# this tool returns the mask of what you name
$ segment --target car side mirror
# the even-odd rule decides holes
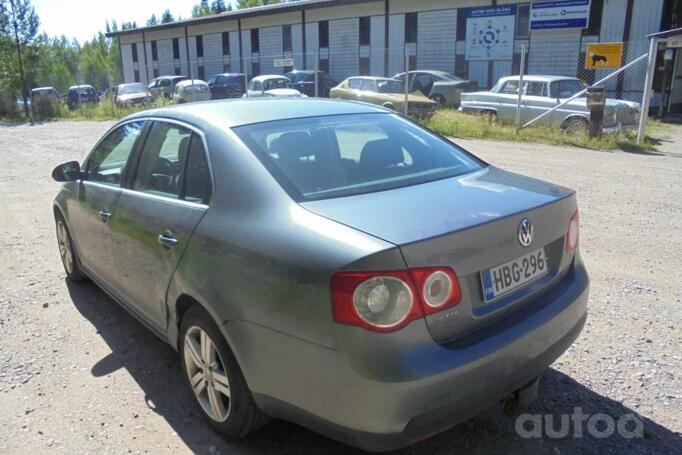
[[[66,182],[73,181],[77,180],[82,177],[80,165],[77,161],[71,161],[58,165],[52,172],[52,177],[55,181],[60,182]]]

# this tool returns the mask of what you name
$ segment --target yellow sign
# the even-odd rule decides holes
[[[610,69],[619,68],[622,63],[623,43],[599,43],[597,44],[591,44],[587,45],[586,50],[585,69]]]

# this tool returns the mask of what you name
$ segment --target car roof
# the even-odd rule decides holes
[[[142,117],[160,117],[186,121],[199,127],[205,124],[221,127],[235,127],[249,124],[288,119],[323,116],[374,113],[387,113],[387,109],[365,103],[327,99],[263,97],[259,98],[220,100],[176,105],[135,113],[123,120],[129,120]]]
[[[208,84],[204,81],[199,79],[184,79],[186,80],[179,81],[176,85],[176,86],[180,86],[182,87],[190,85],[206,85]]]
[[[73,90],[81,88],[95,88],[91,85],[87,84],[83,84],[81,85],[76,85],[69,87],[69,90]]]
[[[215,77],[222,76],[232,77],[236,76],[239,77],[243,77],[244,75],[244,73],[238,73],[234,72],[236,73],[220,73],[212,75],[211,77]]]
[[[547,82],[551,82],[559,80],[581,80],[575,77],[566,76],[544,75],[524,75],[524,81]],[[501,78],[500,81],[514,80],[518,80],[520,76],[516,75],[517,76],[509,76]]]
[[[252,80],[261,82],[266,80],[275,78],[282,79],[282,78],[286,79],[286,76],[282,75],[275,74],[271,74],[269,75],[262,75],[254,77]]]
[[[379,81],[396,81],[393,79],[385,77],[373,76],[353,76],[348,78],[349,79],[365,79]]]
[[[31,90],[31,92],[40,91],[56,90],[54,87],[50,86],[45,86],[41,87],[38,87]]]

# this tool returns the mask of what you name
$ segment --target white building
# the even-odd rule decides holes
[[[286,72],[292,68],[275,66],[276,60],[291,59],[295,69],[313,69],[317,66],[337,80],[364,74],[388,76],[404,71],[406,53],[410,69],[440,69],[477,82],[483,87],[490,87],[499,77],[518,73],[522,43],[527,49],[527,73],[577,75],[589,81],[599,78],[599,70],[584,70],[585,45],[595,42],[626,42],[625,62],[639,56],[648,50],[646,35],[665,29],[675,0],[571,0],[520,2],[513,0],[387,0],[369,1],[345,0],[303,0],[229,12],[218,15],[112,33],[119,41],[124,82],[147,81],[159,75],[182,74],[203,79],[221,72],[245,72],[250,75]],[[536,8],[558,5],[564,12],[587,7],[589,12],[572,22],[539,21]],[[629,93],[641,92],[644,70],[627,74],[612,89],[627,98]],[[485,34],[481,28],[487,23],[493,48],[483,48],[477,38]]]

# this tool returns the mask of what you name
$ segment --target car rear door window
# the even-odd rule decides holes
[[[368,79],[364,79],[362,80],[361,89],[363,91],[375,91],[374,80]]]
[[[172,198],[180,198],[181,182],[192,133],[189,129],[175,124],[155,121],[144,143],[132,189],[139,191]]]
[[[124,173],[131,153],[134,148],[136,142],[140,135],[144,125],[143,121],[137,121],[124,124],[110,132],[97,146],[88,160],[87,167],[87,180],[104,183],[115,186],[119,186]]]

